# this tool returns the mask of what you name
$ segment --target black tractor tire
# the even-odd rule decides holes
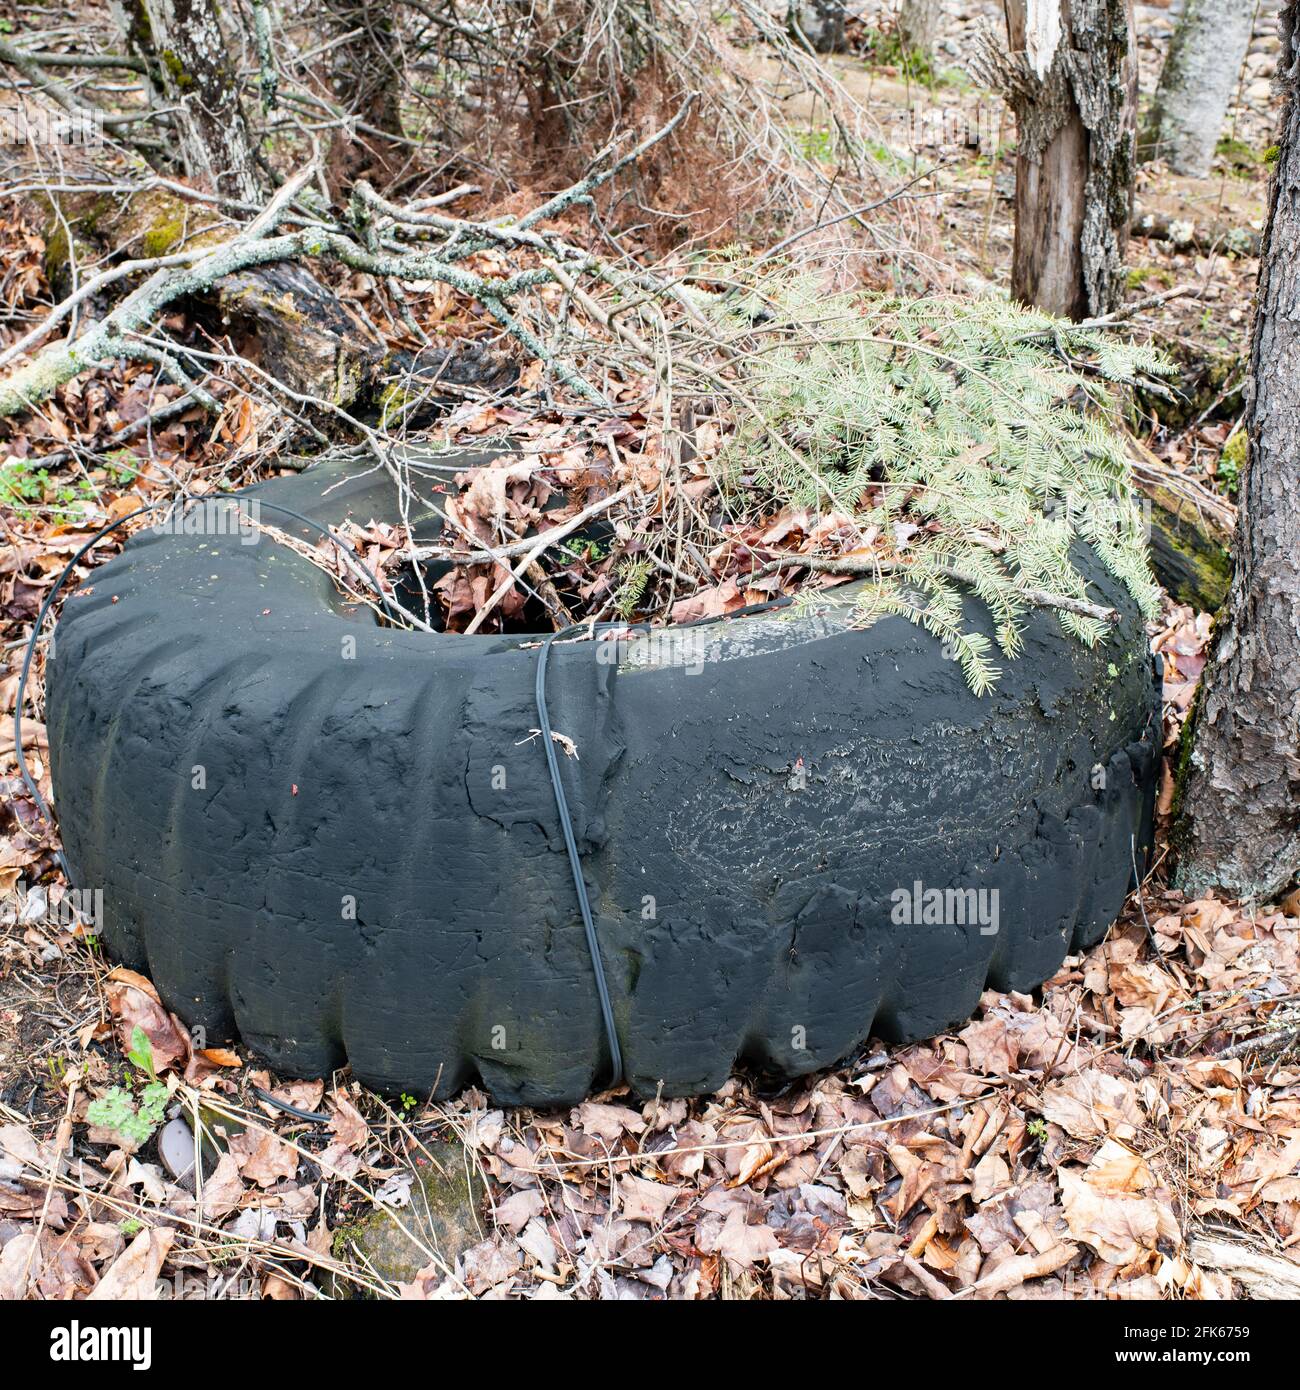
[[[571,1103],[608,1080],[610,1054],[534,706],[537,639],[416,633],[385,625],[267,527],[316,542],[303,526],[266,510],[253,533],[210,521],[203,534],[141,533],[66,601],[49,670],[47,719],[57,810],[75,886],[103,890],[103,939],[116,958],[151,975],[165,1003],[211,1042],[237,1036],[284,1075],[319,1076],[344,1065],[377,1090],[445,1096],[473,1082],[504,1104]],[[559,758],[630,1085],[639,1095],[711,1093],[742,1063],[780,1081],[834,1064],[874,1033],[891,1041],[926,1038],[971,1015],[983,989],[1030,991],[1108,930],[1150,848],[1160,704],[1142,621],[1122,586],[1093,565],[1092,589],[1123,616],[1104,642],[1089,650],[1037,610],[993,695],[976,697],[934,636],[895,616],[861,630],[810,615],[764,614],[617,644],[555,643],[549,654],[550,723],[574,748]],[[327,523],[400,519],[395,491],[381,473],[334,461],[243,493]],[[433,489],[417,534],[437,533]],[[969,601],[969,623],[990,633],[982,605]]]

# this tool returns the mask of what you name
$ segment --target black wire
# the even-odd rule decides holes
[[[545,682],[548,659],[552,644],[561,632],[547,635],[539,651],[535,683],[536,706],[543,744],[575,889],[577,893],[587,943],[593,966],[603,1022],[610,1054],[611,1070],[610,1087],[622,1081],[623,1061],[601,953],[574,835],[566,797],[560,776],[546,702]]]
[[[187,501],[213,501],[213,496],[200,499],[173,498],[143,506],[117,519],[98,531],[78,549],[65,566],[41,605],[26,647],[17,687],[14,721],[15,752],[22,780],[46,826],[53,828],[52,813],[27,765],[22,741],[22,721],[26,686],[41,628],[61,588],[83,556],[102,539],[136,517],[181,503],[182,515]],[[331,541],[354,562],[375,592],[390,619],[399,621],[376,577],[350,546],[320,524],[291,509],[256,498],[257,505],[297,520]],[[61,849],[55,849],[55,856],[71,887],[72,875]],[[223,494],[218,500],[233,502],[238,510],[243,499],[233,494]]]
[[[613,623],[577,624],[549,634],[540,646],[535,680],[536,709],[555,801],[592,964],[611,1063],[611,1074],[606,1089],[618,1085],[623,1079],[623,1060],[600,946],[574,835],[571,817],[555,751],[546,698],[546,675],[550,650],[556,640],[581,633],[594,637],[599,632],[663,631],[648,624]],[[788,597],[767,602],[748,605],[733,612],[676,625],[678,629],[710,625],[735,618],[782,608],[790,603]]]
[[[329,1123],[331,1119],[329,1115],[304,1109],[279,1099],[260,1086],[253,1085],[251,1089],[263,1102],[288,1114],[304,1121],[319,1123]]]

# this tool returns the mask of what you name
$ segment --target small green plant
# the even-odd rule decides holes
[[[60,514],[75,512],[81,504],[94,499],[96,490],[88,478],[78,477],[70,481],[53,479],[48,469],[31,466],[23,461],[11,460],[0,466],[0,506],[11,508],[21,518],[30,519],[40,507]]]
[[[1029,1136],[1041,1144],[1048,1139],[1048,1130],[1046,1122],[1040,1118],[1033,1118],[1026,1123],[1026,1130]]]
[[[147,1079],[141,1086],[128,1074],[124,1075],[125,1086],[111,1088],[103,1097],[91,1103],[87,1110],[87,1119],[90,1123],[113,1131],[136,1147],[146,1143],[163,1121],[168,1092],[166,1085],[158,1080],[153,1061],[151,1044],[143,1029],[136,1025],[133,1031],[127,1057]]]
[[[633,559],[624,563],[620,570],[621,584],[614,597],[614,606],[620,617],[628,621],[634,614],[647,586],[651,571],[650,562],[644,559]]]
[[[602,558],[606,552],[599,542],[585,539],[581,540],[567,540],[558,544],[557,549],[560,553],[577,562],[597,561]]]
[[[138,1233],[142,1228],[142,1224],[136,1217],[125,1217],[118,1224],[118,1228],[122,1235],[128,1238],[132,1237]]]
[[[404,1113],[408,1114],[416,1108],[418,1104],[417,1100],[413,1095],[403,1092],[400,1097],[400,1102]]]
[[[835,137],[827,127],[815,128],[796,132],[795,137],[800,152],[807,158],[823,162],[830,162],[835,156]]]
[[[928,88],[939,86],[940,79],[928,55],[905,44],[897,32],[872,31],[866,38],[865,51],[866,60],[871,64],[897,67],[905,78]]]
[[[1225,136],[1218,141],[1215,152],[1235,176],[1248,178],[1254,175],[1266,157],[1259,154],[1246,142],[1235,137]]]
[[[117,449],[105,455],[104,463],[105,469],[111,481],[120,486],[127,486],[136,480],[139,475],[139,459],[130,449]]]

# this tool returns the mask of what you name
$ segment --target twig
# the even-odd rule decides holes
[[[548,547],[571,534],[592,517],[630,496],[637,490],[637,484],[631,483],[588,506],[568,521],[548,530],[534,540],[520,562],[490,596],[466,629],[466,636],[475,633],[504,596]]]

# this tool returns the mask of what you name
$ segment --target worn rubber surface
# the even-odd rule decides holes
[[[477,1081],[502,1103],[572,1102],[603,1082],[608,1063],[593,977],[537,727],[533,687],[537,651],[511,638],[436,636],[386,629],[346,603],[324,572],[269,536],[144,534],[67,600],[50,668],[47,715],[57,808],[76,884],[104,889],[104,938],[115,956],[152,976],[168,1006],[214,1041],[236,1034],[286,1075],[320,1075],[346,1063],[374,1088],[444,1095]],[[872,1032],[896,1040],[925,1037],[969,1016],[985,986],[1028,991],[1109,927],[1149,849],[1157,704],[1143,628],[1121,586],[1097,571],[1095,592],[1126,615],[1107,644],[1088,651],[1039,611],[1028,620],[1025,650],[990,697],[975,698],[937,640],[899,618],[857,632],[805,618],[747,616],[601,661],[590,642],[553,647],[547,680],[552,727],[575,740],[578,758],[560,758],[630,1079],[639,1093],[691,1094],[717,1089],[738,1060],[789,1077],[834,1063]],[[249,493],[327,522],[398,517],[382,477],[326,465]],[[897,890],[996,889],[997,925],[898,923]]]

